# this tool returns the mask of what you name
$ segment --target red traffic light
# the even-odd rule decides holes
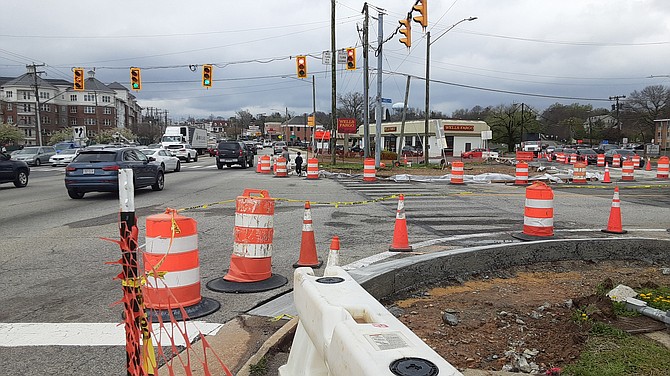
[[[346,69],[349,70],[356,70],[356,49],[354,48],[347,48],[346,51],[347,56],[346,65]]]
[[[297,74],[298,78],[307,78],[306,56],[301,55],[296,57],[296,64]]]
[[[76,91],[83,91],[85,90],[84,69],[82,68],[74,68],[73,71],[74,78],[73,81],[73,89]]]

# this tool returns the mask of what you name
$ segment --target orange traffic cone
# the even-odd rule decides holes
[[[611,183],[610,175],[609,170],[609,169],[607,162],[605,166],[605,170],[604,177],[602,183]]]
[[[303,218],[302,236],[299,259],[297,263],[293,264],[293,268],[302,267],[307,267],[320,268],[324,261],[319,260],[317,254],[315,242],[315,238],[313,229],[310,205],[309,201],[305,202],[304,220]]]
[[[327,261],[326,268],[327,269],[332,266],[339,266],[339,254],[340,246],[339,237],[337,236],[333,236],[331,243],[328,257]],[[326,274],[325,272],[324,275]]]
[[[399,197],[393,238],[393,242],[389,248],[389,251],[396,252],[407,252],[412,251],[412,247],[408,244],[408,234],[407,230],[404,206],[404,195],[401,194]]]
[[[649,156],[647,159],[647,163],[645,169],[647,171],[652,171],[651,162]]]
[[[600,230],[603,232],[618,234],[624,234],[628,232],[622,229],[621,212],[620,207],[619,190],[617,185],[615,188],[609,219],[607,229]]]

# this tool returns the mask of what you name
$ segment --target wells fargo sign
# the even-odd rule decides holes
[[[352,118],[338,118],[337,123],[337,129],[338,133],[345,134],[352,134],[357,132],[357,130],[356,119]]]
[[[393,126],[387,126],[389,127],[384,127],[383,130],[385,132],[391,133],[392,132],[397,132],[397,127]]]
[[[444,125],[443,127],[444,131],[455,131],[466,132],[470,132],[474,131],[474,125]]]

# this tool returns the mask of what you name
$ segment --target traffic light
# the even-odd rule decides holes
[[[140,68],[132,67],[130,69],[131,89],[138,91],[141,90],[142,85],[141,82],[141,73]]]
[[[403,20],[399,20],[400,25],[401,23],[401,29],[400,27],[399,33],[405,35],[405,38],[400,38],[399,41],[404,44],[409,48],[411,47],[411,21],[409,17],[408,18]],[[404,29],[402,28],[404,25]]]
[[[202,86],[208,88],[212,87],[212,82],[213,66],[209,64],[205,64],[204,66],[203,64],[202,75]]]
[[[349,70],[356,70],[356,49],[354,48],[347,48],[346,51],[347,56],[346,59],[346,69]]]
[[[298,78],[307,78],[306,56],[301,55],[296,57],[296,62],[297,74]]]
[[[84,69],[82,68],[74,68],[73,71],[74,75],[73,84],[73,89],[76,91],[84,91],[85,89]]]
[[[417,0],[414,6],[413,5],[413,10],[419,11],[420,15],[413,18],[413,20],[421,24],[424,30],[426,29],[428,24],[427,7],[427,0]]]

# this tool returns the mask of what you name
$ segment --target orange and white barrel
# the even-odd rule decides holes
[[[319,174],[318,159],[316,158],[309,158],[307,162],[306,178],[309,179],[319,179]]]
[[[570,164],[571,164],[575,165],[573,164],[577,163],[577,159],[578,155],[574,153],[570,155]]]
[[[372,182],[376,181],[376,176],[375,159],[373,158],[366,158],[364,161],[364,168],[363,181]]]
[[[148,216],[146,220],[146,244],[143,256],[143,267],[147,276],[143,291],[145,303],[148,308],[165,310],[191,306],[200,302],[202,298],[201,292],[197,223],[194,219],[179,215],[175,209],[167,209],[165,213]]]
[[[635,169],[641,168],[640,167],[640,156],[636,154],[632,157],[632,159],[633,165]]]
[[[658,159],[657,166],[657,179],[667,179],[669,178],[670,168],[670,158],[666,156],[663,156]]]
[[[614,154],[612,158],[612,167],[617,168],[621,167],[621,156],[618,154]]]
[[[604,154],[598,154],[597,157],[597,167],[604,167],[605,165],[605,158]]]
[[[552,190],[545,182],[535,182],[526,188],[526,195],[524,217],[523,234],[535,237],[548,237],[554,235],[553,231],[554,227],[553,216],[553,201],[554,195]]]
[[[516,164],[515,173],[515,181],[514,185],[526,185],[528,184],[529,172],[528,167],[530,166],[526,163],[524,162],[520,162]]]
[[[557,163],[564,163],[565,154],[563,153],[557,153],[556,158]]]
[[[285,158],[281,156],[277,158],[274,170],[275,176],[276,177],[288,177],[287,168],[287,162]]]
[[[573,171],[573,183],[581,184],[585,184],[587,183],[586,176],[586,163],[580,162],[578,162],[574,164]]]
[[[260,173],[263,174],[270,174],[271,172],[270,163],[271,157],[268,155],[263,155],[260,159]]]
[[[223,279],[228,281],[243,282],[253,282],[271,278],[271,259],[273,247],[274,219],[275,202],[269,195],[268,191],[264,190],[245,189],[242,195],[237,197],[236,204],[233,253],[231,259],[230,268],[227,274]],[[252,194],[259,194],[253,197]]]
[[[622,172],[621,179],[623,181],[633,181],[635,180],[634,175],[634,162],[629,160],[623,162]]]
[[[464,184],[464,163],[459,161],[454,161],[453,163],[452,161],[450,184]]]

